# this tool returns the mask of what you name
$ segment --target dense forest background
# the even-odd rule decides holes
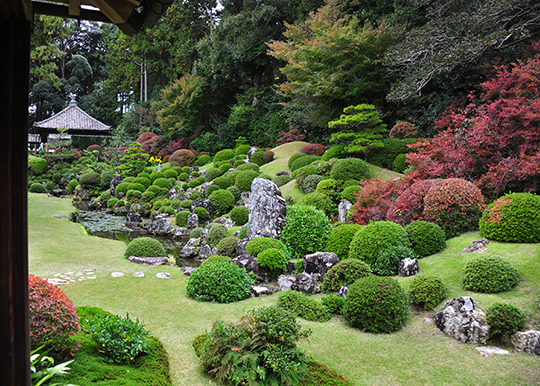
[[[540,32],[540,2],[520,0],[345,0],[221,0],[185,1],[177,0],[154,29],[131,36],[125,35],[113,25],[59,19],[52,17],[36,16],[31,57],[30,123],[42,120],[66,107],[69,93],[76,93],[79,106],[91,115],[115,128],[115,141],[127,144],[146,131],[155,132],[163,141],[212,153],[234,145],[239,136],[244,136],[249,144],[263,147],[274,146],[281,134],[295,130],[309,141],[327,144],[333,133],[328,123],[339,118],[347,106],[367,103],[375,105],[383,122],[390,127],[401,121],[409,122],[417,127],[419,137],[434,137],[437,133],[437,123],[448,108],[463,108],[480,96],[482,84],[492,78],[501,67],[532,57],[536,52],[534,42]]]

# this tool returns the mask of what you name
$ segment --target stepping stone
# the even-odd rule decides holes
[[[70,271],[72,272],[67,272],[66,275],[72,275],[76,272],[74,271]]]
[[[84,277],[80,277],[79,276],[78,281],[83,281],[88,280]]]
[[[68,280],[71,282],[75,282],[75,280],[73,279]]]
[[[136,277],[143,277],[145,276],[144,272],[140,271],[138,272],[133,273],[133,276]]]
[[[112,272],[111,275],[113,277],[121,277],[125,276],[124,273],[120,272]]]
[[[75,276],[82,276],[83,274],[83,272],[80,272],[80,271],[76,273]]]
[[[88,276],[87,279],[95,279],[98,277],[94,276]]]
[[[91,272],[95,270],[91,269],[85,269],[82,271],[87,272]]]
[[[54,277],[58,277],[63,275],[62,274],[55,274]]]
[[[49,283],[55,285],[65,285],[69,284],[69,281],[60,279],[53,278],[55,279],[44,279]]]
[[[495,354],[500,355],[510,355],[509,351],[492,346],[484,346],[480,347],[476,347],[476,350],[484,357],[488,357]]]
[[[158,278],[162,278],[167,279],[171,277],[171,274],[170,273],[160,272],[161,273],[157,273],[156,276]]]

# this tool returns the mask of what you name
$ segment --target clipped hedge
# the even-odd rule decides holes
[[[273,238],[265,237],[258,237],[249,241],[246,246],[246,250],[249,255],[256,257],[262,252],[268,249],[274,248],[279,249],[283,251],[289,256],[289,251],[285,244],[281,240]]]
[[[485,254],[473,258],[466,263],[462,273],[462,284],[463,288],[476,292],[485,293],[497,293],[510,290],[519,282],[519,278],[517,270],[514,265],[499,256],[489,254]]]
[[[392,245],[378,253],[375,261],[372,265],[372,272],[377,275],[382,276],[395,276],[398,272],[398,266],[400,261],[407,258],[410,259],[415,259],[418,257],[411,248],[401,245]]]
[[[524,330],[526,323],[525,316],[521,310],[511,304],[501,303],[494,303],[486,312],[486,321],[490,328],[490,337],[508,337],[516,333],[516,332]]]
[[[314,321],[325,322],[331,318],[331,314],[324,305],[308,295],[294,290],[290,290],[279,293],[277,305],[293,313],[298,316],[310,321]]]
[[[425,221],[417,221],[407,225],[405,228],[411,242],[411,246],[414,251],[420,258],[434,254],[439,252],[446,248],[446,236],[443,230],[436,224]]]
[[[354,158],[345,158],[337,161],[333,166],[330,173],[330,178],[336,180],[343,181],[352,180],[359,180],[366,179],[370,178],[369,171],[367,163],[360,159]]]
[[[409,296],[411,303],[422,306],[426,310],[432,310],[447,297],[447,287],[439,277],[432,275],[425,275],[421,274],[414,277],[411,281],[409,288]]]
[[[362,261],[357,259],[345,259],[332,267],[325,276],[322,286],[323,292],[337,292],[343,286],[349,286],[359,279],[371,275],[371,269],[369,265]]]
[[[356,233],[362,226],[358,224],[342,224],[332,229],[328,238],[325,250],[327,252],[332,252],[336,254],[341,261],[347,258],[349,253],[349,248],[353,238]]]
[[[129,243],[125,251],[124,255],[127,259],[129,256],[146,257],[156,257],[165,256],[165,251],[163,245],[157,240],[152,238],[146,237],[141,237],[133,240]]]

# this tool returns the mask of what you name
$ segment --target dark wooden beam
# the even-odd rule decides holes
[[[31,21],[12,19],[0,22],[0,50],[2,54],[0,60],[0,121],[0,127],[4,140],[0,157],[0,328],[0,382],[2,386],[30,386],[28,298],[28,268],[27,183],[28,97]]]
[[[80,13],[78,16],[70,15],[69,12],[69,6],[65,6],[51,3],[36,2],[32,2],[34,13],[37,14],[67,18],[72,18],[84,20],[97,21],[111,23],[111,20],[105,15],[102,12],[84,9],[80,9]]]

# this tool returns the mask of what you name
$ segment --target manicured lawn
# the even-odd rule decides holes
[[[48,279],[59,273],[76,272],[91,268],[98,278],[74,282],[61,288],[77,306],[87,305],[99,307],[122,316],[129,311],[130,317],[142,319],[150,331],[162,341],[169,355],[173,384],[189,386],[209,384],[209,378],[200,372],[191,341],[210,327],[215,320],[237,321],[247,310],[273,304],[278,296],[255,298],[231,304],[201,303],[188,298],[185,290],[187,279],[178,269],[170,267],[146,267],[127,262],[123,256],[125,245],[121,242],[108,240],[87,235],[80,225],[54,216],[68,216],[73,209],[69,200],[53,198],[31,193],[29,200],[29,272]],[[482,358],[475,349],[476,345],[460,343],[442,334],[429,320],[435,313],[419,311],[413,309],[406,326],[397,333],[386,335],[367,334],[351,328],[337,317],[326,323],[301,321],[303,325],[312,329],[313,333],[308,343],[303,343],[303,348],[317,360],[340,373],[357,385],[536,385],[540,383],[540,357],[511,351],[513,355]],[[420,260],[422,272],[438,274],[450,288],[450,296],[471,295],[485,311],[495,301],[511,302],[527,313],[530,328],[540,328],[540,313],[537,306],[540,296],[540,244],[514,244],[492,243],[487,246],[490,252],[499,254],[516,264],[522,280],[515,289],[506,293],[494,295],[475,294],[462,290],[459,284],[460,270],[471,255],[459,252],[480,235],[476,231],[449,241],[447,250]],[[170,272],[172,279],[156,279],[156,272]],[[124,272],[126,277],[111,278],[112,271]],[[146,277],[136,279],[131,273],[145,271]],[[407,288],[411,279],[403,278],[399,281]]]

